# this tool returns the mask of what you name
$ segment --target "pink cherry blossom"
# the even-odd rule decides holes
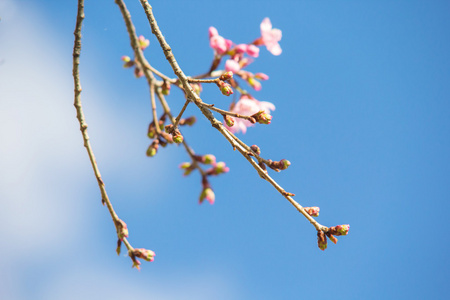
[[[275,110],[275,106],[270,102],[263,101],[259,101],[247,95],[242,95],[239,101],[234,106],[231,111],[235,113],[247,116],[250,116],[262,110],[268,112]],[[235,118],[235,123],[233,127],[227,127],[232,133],[236,133],[242,131],[242,133],[246,133],[248,127],[253,126],[252,122],[239,118]]]
[[[265,18],[262,22],[260,26],[262,43],[267,47],[268,51],[277,56],[281,54],[282,50],[278,42],[282,39],[282,34],[281,30],[277,29],[272,29],[272,25],[270,20],[269,18]]]
[[[259,55],[259,48],[257,46],[253,45],[248,45],[247,49],[246,50],[247,54],[253,57],[258,57]]]
[[[233,44],[231,40],[228,40],[219,35],[217,29],[213,27],[209,28],[210,45],[216,52],[217,54],[221,55],[225,53],[231,48],[232,44]]]
[[[228,59],[225,64],[225,69],[226,71],[230,71],[234,73],[238,73],[239,72],[241,68],[239,63],[236,61],[232,59]]]

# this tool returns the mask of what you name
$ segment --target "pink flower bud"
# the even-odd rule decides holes
[[[268,80],[269,78],[269,76],[263,73],[257,73],[255,74],[255,78],[256,78],[260,80]]]
[[[180,163],[179,168],[184,169],[184,173],[183,176],[186,176],[190,174],[195,168],[196,167],[192,164],[188,162],[185,162],[181,164]]]
[[[194,92],[198,95],[200,96],[201,90],[202,92],[202,87],[200,83],[190,83],[191,87],[192,87]]]
[[[216,158],[215,156],[211,154],[208,154],[203,156],[203,163],[206,164],[212,164],[216,163]]]
[[[319,215],[320,208],[318,207],[304,207],[304,209],[310,216],[314,217],[318,217]]]
[[[235,123],[235,122],[234,118],[228,115],[224,115],[224,119],[226,124],[227,124],[228,127],[233,127]]]
[[[225,81],[230,79],[233,78],[233,73],[232,71],[228,71],[224,73],[220,76],[220,78],[218,79]]]
[[[238,54],[247,52],[248,45],[246,44],[240,44],[236,46],[235,49],[236,53]]]
[[[144,76],[144,74],[142,70],[136,65],[135,69],[134,70],[134,74],[136,78],[139,78]]]
[[[184,139],[180,132],[177,129],[174,133],[173,131],[172,138],[173,142],[177,143],[178,144],[182,143]]]
[[[146,154],[148,157],[152,157],[155,156],[159,147],[159,140],[155,139],[152,143],[148,148],[146,152]]]
[[[215,195],[213,191],[210,187],[207,187],[202,190],[199,200],[199,204],[202,204],[205,199],[211,204],[214,204],[215,200]]]
[[[189,162],[184,162],[180,164],[179,167],[181,169],[185,169],[190,168],[192,164]]]
[[[334,236],[328,232],[326,234],[329,239],[335,244],[337,244],[338,239]]]
[[[318,246],[323,252],[327,247],[327,239],[325,233],[323,231],[319,230],[317,233],[318,241]]]
[[[131,61],[131,58],[128,56],[122,56],[121,59],[122,60],[125,62],[127,62]]]
[[[251,56],[256,58],[257,57],[259,56],[259,51],[260,49],[256,46],[251,44],[250,46],[249,44],[246,50],[247,54]]]
[[[232,59],[228,59],[225,64],[225,70],[233,73],[237,73],[239,72],[241,68],[239,63]]]
[[[256,113],[253,115],[252,116],[258,123],[263,124],[270,124],[271,122],[272,116],[268,113],[263,110],[260,110],[260,111]]]
[[[196,121],[196,117],[194,116],[190,116],[192,117],[189,117],[185,119],[183,119],[183,122],[180,121],[179,125],[186,125],[190,126],[194,125]],[[183,123],[184,124],[180,124],[182,123]]]
[[[279,168],[282,170],[283,170],[287,169],[291,164],[288,160],[284,159],[280,160],[281,167]]]
[[[133,249],[133,254],[135,257],[143,259],[150,262],[154,261],[155,254],[156,253],[151,250],[145,249],[143,248]]]
[[[331,234],[338,236],[345,235],[347,235],[349,231],[350,225],[346,224],[347,225],[340,225],[332,227],[330,227],[328,232]]]
[[[254,89],[257,91],[260,91],[262,87],[260,82],[253,77],[249,77],[247,80],[248,84]]]
[[[171,84],[169,82],[165,81],[164,81],[162,85],[162,89],[161,91],[163,95],[168,95],[170,94]]]
[[[219,162],[215,164],[214,169],[214,174],[217,175],[224,173],[230,172],[228,166],[227,168],[225,162]]]
[[[141,35],[141,37],[140,35],[138,39],[139,47],[142,51],[143,50],[148,47],[150,43],[148,39],[145,39],[145,37]]]
[[[229,84],[223,81],[219,81],[218,85],[223,95],[227,96],[231,96],[229,95],[233,94],[233,90]]]
[[[257,145],[253,145],[250,147],[252,151],[253,151],[258,155],[260,155],[261,152],[259,147]]]
[[[127,226],[125,222],[119,219],[116,222],[116,227],[118,236],[120,240],[124,240],[122,239],[127,238],[129,233],[128,232]]]
[[[209,26],[209,37],[210,39],[213,35],[214,36],[218,35],[218,32],[216,28],[211,26],[210,28]]]

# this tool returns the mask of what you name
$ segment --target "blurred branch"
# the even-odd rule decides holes
[[[79,68],[81,49],[81,33],[82,23],[85,17],[84,12],[84,0],[78,0],[78,6],[76,22],[74,33],[75,38],[73,52],[73,67],[74,89],[74,105],[76,109],[78,122],[79,120],[80,129],[84,143],[86,149],[100,190],[103,204],[106,205],[111,216],[120,242],[119,243],[123,242],[128,250],[130,257],[135,261],[136,259],[133,254],[134,249],[126,238],[128,235],[126,225],[117,215],[108,196],[92,149],[87,131],[88,126],[86,124],[81,102],[81,90],[82,92],[79,73]]]

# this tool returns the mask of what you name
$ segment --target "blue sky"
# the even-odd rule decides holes
[[[275,103],[272,125],[251,127],[241,138],[247,143],[260,145],[264,157],[276,160],[287,158],[293,163],[286,171],[271,174],[286,190],[296,193],[295,199],[304,206],[320,206],[319,222],[327,226],[350,223],[350,234],[323,252],[317,248],[315,229],[267,183],[261,180],[248,163],[202,117],[194,106],[189,107],[186,114],[198,116],[198,124],[182,132],[197,154],[213,153],[230,167],[230,172],[212,180],[217,203],[197,205],[201,182],[197,173],[183,179],[177,165],[189,159],[181,147],[167,147],[151,159],[144,155],[150,141],[145,135],[152,114],[145,79],[135,79],[130,70],[122,69],[121,55],[132,55],[123,21],[114,1],[87,2],[81,61],[82,99],[93,147],[108,192],[119,216],[129,225],[131,244],[156,251],[156,261],[144,264],[141,272],[132,269],[129,258],[115,255],[115,232],[106,208],[100,205],[100,196],[75,120],[71,59],[76,2],[7,0],[0,4],[0,138],[0,204],[1,232],[0,299],[82,299],[140,297],[147,299],[353,299],[443,299],[449,270],[445,229],[448,223],[450,185],[449,166],[450,86],[449,2],[445,1],[224,1],[150,1],[159,25],[184,72],[192,76],[208,70],[213,55],[208,42],[208,26],[215,26],[221,35],[238,43],[250,42],[259,36],[259,23],[267,16],[283,32],[281,56],[275,57],[262,48],[260,56],[248,69],[271,76],[254,98]],[[150,47],[144,52],[153,66],[173,76],[151,31],[138,1],[127,1],[138,32],[150,38]],[[231,101],[211,86],[204,86],[203,100],[225,109]],[[174,112],[184,103],[181,93],[174,91],[168,99]]]

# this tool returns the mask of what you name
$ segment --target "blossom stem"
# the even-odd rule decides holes
[[[191,100],[187,99],[184,104],[184,105],[181,110],[177,117],[176,116],[175,123],[173,125],[174,127],[172,128],[176,129],[181,118],[188,105],[191,102],[189,101]]]
[[[249,121],[253,123],[256,123],[256,121],[253,117],[249,116],[246,116],[242,115],[232,112],[220,109],[215,107],[214,104],[209,104],[203,103],[201,104],[205,106],[209,109],[217,112],[223,115],[227,115],[238,118],[244,119]]]
[[[188,78],[188,81],[191,83],[215,83],[219,82],[219,78],[213,79],[202,79]]]

